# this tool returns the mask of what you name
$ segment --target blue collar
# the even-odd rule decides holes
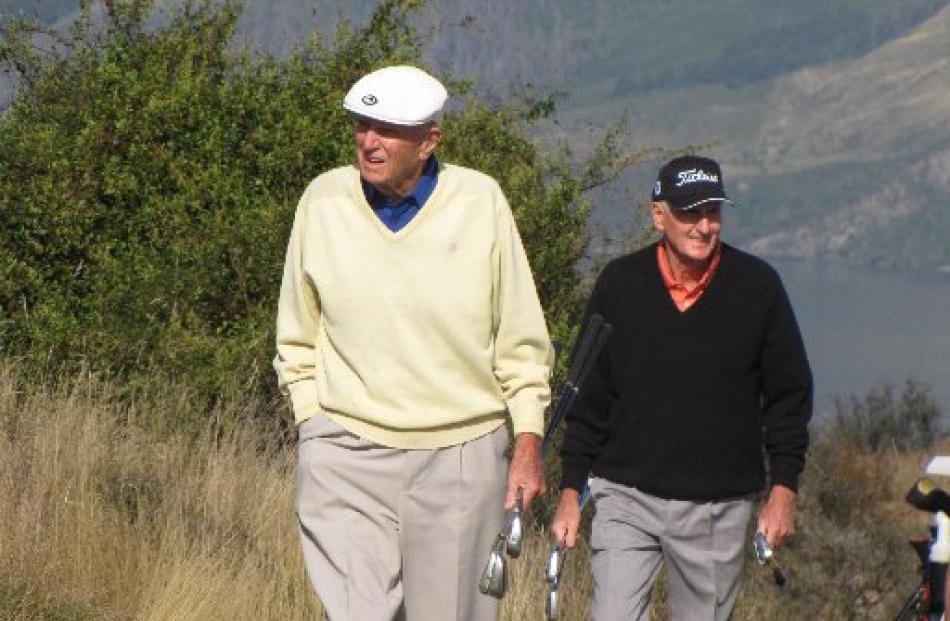
[[[400,199],[390,199],[366,181],[362,181],[362,185],[367,201],[375,209],[385,206],[395,206],[402,203],[410,203],[415,206],[421,208],[434,191],[437,182],[439,165],[436,155],[432,155],[426,162],[419,180],[411,192]]]

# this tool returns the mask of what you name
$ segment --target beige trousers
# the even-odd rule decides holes
[[[329,621],[495,621],[498,611],[498,601],[479,592],[477,583],[495,537],[503,526],[507,473],[508,434],[505,427],[470,442],[434,450],[406,450],[383,447],[350,433],[328,418],[319,414],[299,425],[296,503],[306,569]]]

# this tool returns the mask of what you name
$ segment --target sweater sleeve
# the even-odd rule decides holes
[[[593,462],[599,454],[606,440],[609,426],[610,414],[615,392],[611,384],[610,343],[609,340],[581,386],[572,408],[566,413],[566,431],[561,449],[562,463],[561,489],[570,488],[579,492],[584,489]],[[586,306],[581,326],[583,330],[588,324],[591,316],[599,312],[609,323],[610,321],[604,302],[606,288],[606,269],[597,280]],[[575,356],[578,341],[575,344]]]
[[[812,415],[813,395],[812,376],[797,322],[785,289],[776,273],[776,288],[768,319],[761,357],[764,436],[764,446],[769,460],[771,484],[779,484],[797,491],[799,474],[803,470],[808,443],[808,423]]]
[[[278,378],[278,384],[282,392],[290,396],[295,419],[299,423],[311,416],[319,410],[316,382],[317,360],[317,349],[316,344],[320,319],[320,305],[318,295],[306,275],[303,263],[307,232],[307,209],[309,192],[305,192],[298,206],[288,245],[279,297],[276,328],[276,342],[277,354],[273,362]]]
[[[514,435],[525,432],[543,435],[543,414],[550,401],[550,378],[553,365],[553,351],[529,264],[512,213],[501,190],[496,185],[497,217],[497,245],[494,255],[493,318],[494,340],[493,371],[500,387],[512,421]]]

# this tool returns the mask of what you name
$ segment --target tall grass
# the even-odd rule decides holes
[[[0,366],[0,509],[0,618],[22,620],[123,619],[149,621],[220,619],[317,619],[318,605],[309,594],[298,556],[296,528],[291,510],[292,456],[250,424],[229,425],[227,432],[202,434],[198,437],[170,436],[160,440],[130,421],[148,415],[149,403],[119,404],[111,388],[86,375],[46,387],[23,383],[8,363]],[[227,417],[238,422],[252,420],[237,402]],[[164,404],[174,402],[173,395],[165,395]]]
[[[184,406],[188,391],[179,386],[130,401],[118,399],[115,389],[85,374],[39,384],[26,382],[9,362],[0,365],[0,619],[21,621],[152,620],[319,620],[321,611],[304,575],[292,507],[294,447],[282,441],[279,427],[262,428],[259,405],[236,397],[226,400],[202,434],[155,433],[146,421],[172,417],[167,410]],[[903,539],[924,528],[927,519],[905,506],[901,499],[931,454],[883,441],[874,452],[854,439],[840,439],[820,425],[799,502],[798,535],[778,555],[791,577],[784,591],[770,584],[767,573],[748,558],[744,586],[735,617],[739,621],[767,619],[887,619],[916,580],[914,555]],[[541,620],[546,592],[542,577],[548,551],[547,535],[530,528],[522,556],[510,562],[511,586],[502,606],[503,620]],[[591,585],[585,548],[570,554],[561,593],[562,620],[587,620]],[[669,619],[662,579],[656,591],[655,619]]]

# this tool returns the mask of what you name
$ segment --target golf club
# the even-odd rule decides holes
[[[479,588],[481,593],[494,597],[499,598],[503,597],[507,586],[506,567],[504,556],[504,549],[506,545],[506,537],[504,532],[501,532],[491,550],[489,558],[479,583]]]
[[[769,545],[766,537],[762,532],[757,532],[754,537],[753,544],[757,560],[759,564],[770,568],[775,584],[780,587],[784,587],[787,582],[787,576],[784,571],[778,564],[774,556],[774,552]]]
[[[565,559],[566,561],[567,549],[563,541],[562,541],[552,547],[545,574],[545,580],[548,584],[548,594],[545,606],[545,616],[548,621],[556,621],[559,617],[559,590]]]
[[[484,594],[499,598],[504,596],[507,586],[507,564],[505,553],[515,559],[520,553],[522,546],[524,528],[523,523],[523,489],[518,487],[516,505],[507,511],[504,527],[497,537],[491,550],[479,584],[480,591]]]

